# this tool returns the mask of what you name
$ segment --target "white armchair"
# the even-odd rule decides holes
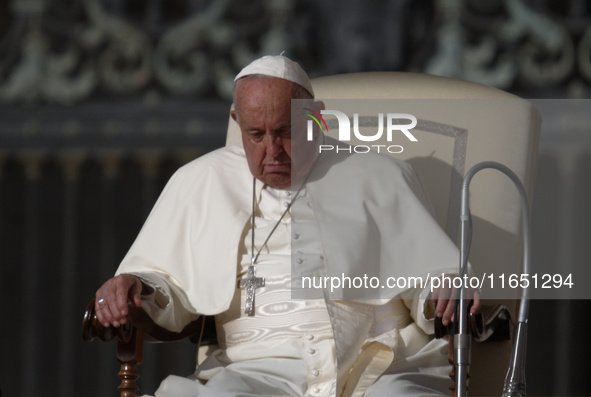
[[[516,173],[532,197],[541,117],[529,102],[499,90],[473,83],[446,78],[420,74],[391,72],[374,72],[329,76],[312,80],[316,96],[330,108],[333,100],[352,99],[381,99],[397,113],[408,113],[417,117],[417,126],[412,130],[419,142],[402,141],[404,151],[393,155],[412,164],[431,198],[437,221],[451,239],[457,242],[460,207],[460,186],[465,172],[476,163],[487,160],[504,164]],[[511,182],[499,174],[484,172],[472,182],[471,197],[474,234],[470,258],[476,275],[519,272],[522,255],[521,242],[521,212],[520,199]],[[118,357],[122,364],[120,389],[122,396],[135,396],[135,379],[139,376],[137,366],[142,360],[142,344],[145,334],[166,339],[174,339],[198,332],[202,324],[192,323],[183,332],[176,334],[160,329],[143,313],[132,309],[127,326],[120,329],[105,329],[95,320],[93,301],[88,307],[83,326],[85,340],[118,338]],[[470,391],[472,395],[500,395],[511,351],[511,342],[503,341],[473,345]],[[520,291],[509,297],[495,288],[482,291],[487,304],[495,304],[502,300],[509,308],[514,319]],[[230,118],[226,144],[240,143],[240,132],[236,123]],[[356,110],[362,117],[375,118],[378,112],[374,101],[364,110]],[[368,135],[375,132],[375,128],[370,121]],[[367,143],[352,141],[352,145]]]
[[[461,188],[462,180],[466,171],[481,161],[495,161],[505,165],[518,175],[532,200],[541,118],[531,103],[516,96],[497,89],[470,82],[430,75],[401,72],[370,72],[329,76],[312,79],[316,99],[324,101],[327,109],[340,109],[348,106],[362,118],[376,120],[359,129],[363,135],[372,135],[376,133],[377,115],[380,111],[411,114],[417,117],[417,126],[411,131],[419,142],[411,142],[404,137],[392,143],[402,144],[404,151],[391,155],[412,164],[431,199],[437,221],[453,241],[458,242]],[[470,261],[477,276],[508,274],[521,272],[522,254],[522,221],[520,197],[511,181],[496,171],[483,171],[472,181],[470,192],[474,234],[470,254]],[[511,341],[492,341],[473,345],[470,387],[470,395],[501,395],[511,353]],[[484,304],[492,308],[501,303],[508,307],[512,318],[516,318],[521,291],[516,289],[509,291],[500,289],[483,288]],[[240,143],[240,132],[236,123],[230,119],[226,144]],[[369,143],[356,140],[352,133],[351,145]]]

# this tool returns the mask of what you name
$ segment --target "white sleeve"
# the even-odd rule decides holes
[[[411,317],[414,321],[427,335],[434,335],[434,321],[435,315],[433,302],[431,300],[430,285],[422,289],[418,288],[412,288],[405,291],[401,294],[401,297],[408,308],[409,308]]]
[[[167,275],[156,272],[136,272],[129,273],[139,278],[142,283],[150,288],[149,293],[141,296],[142,303],[142,307],[155,323],[173,332],[180,332],[185,326],[199,317],[192,308],[187,299],[185,292],[174,283]]]

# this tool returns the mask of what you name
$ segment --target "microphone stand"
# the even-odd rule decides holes
[[[464,178],[462,186],[460,246],[460,277],[465,280],[472,229],[471,217],[469,207],[469,185],[474,175],[479,171],[486,168],[496,169],[510,178],[518,190],[521,199],[523,211],[524,237],[523,274],[530,276],[531,251],[530,208],[525,188],[515,173],[507,167],[499,163],[490,161],[478,163],[469,170]],[[518,322],[511,359],[502,394],[503,397],[522,397],[526,396],[525,387],[525,362],[528,314],[529,308],[529,290],[528,285],[522,291]],[[455,377],[457,397],[467,397],[467,382],[470,363],[471,336],[468,330],[468,303],[466,287],[463,281],[459,294],[459,309],[456,313],[458,323],[454,339],[454,358],[456,369]]]

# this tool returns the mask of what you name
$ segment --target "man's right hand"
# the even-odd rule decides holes
[[[95,310],[99,321],[105,328],[112,324],[115,328],[126,323],[126,317],[128,313],[128,301],[139,307],[141,303],[142,284],[138,277],[128,274],[122,274],[106,281],[97,291],[95,295]]]

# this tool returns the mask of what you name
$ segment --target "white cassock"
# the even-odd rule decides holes
[[[276,395],[345,396],[426,395],[444,393],[449,385],[446,341],[431,340],[432,322],[425,317],[423,309],[428,289],[387,288],[369,295],[369,300],[358,299],[360,291],[342,290],[314,299],[292,299],[292,282],[302,274],[292,268],[292,261],[321,275],[377,273],[381,277],[436,276],[457,266],[457,251],[424,207],[421,187],[408,165],[383,156],[364,158],[361,165],[356,155],[341,159],[321,158],[310,179],[261,252],[256,265],[256,275],[265,278],[265,286],[256,291],[254,316],[244,315],[244,291],[236,289],[237,283],[245,274],[251,258],[251,232],[252,180],[241,146],[233,146],[205,155],[179,170],[168,184],[117,273],[134,273],[156,288],[156,293],[145,299],[143,306],[159,324],[177,332],[200,314],[215,314],[220,348],[198,367],[194,378],[169,377],[161,385],[155,396],[245,396]],[[256,191],[255,253],[260,248],[296,192],[289,189],[274,189],[257,180]],[[360,247],[373,246],[372,260],[377,266],[359,262]],[[366,170],[387,169],[383,176],[368,179]],[[340,191],[333,184],[347,181],[349,186]],[[355,180],[354,173],[364,177],[363,181]],[[345,300],[350,292],[355,299]]]

